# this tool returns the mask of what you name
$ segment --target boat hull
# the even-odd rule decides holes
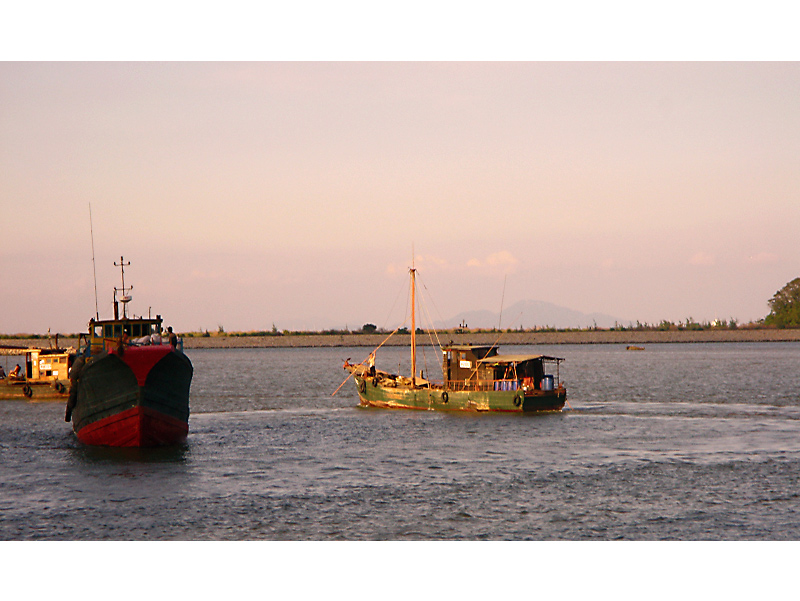
[[[55,401],[64,401],[68,396],[68,382],[43,383],[39,382],[8,382],[5,380],[0,380],[0,400]]]
[[[472,390],[456,391],[434,386],[428,387],[413,387],[401,384],[394,386],[384,384],[369,376],[363,377],[355,376],[361,406],[374,407],[450,411],[501,412],[518,413],[548,411],[561,411],[566,401],[566,391],[562,386],[552,391],[528,390]]]
[[[124,447],[154,447],[178,444],[185,441],[188,433],[189,393],[193,369],[188,357],[167,345],[144,347],[128,347],[121,355],[110,351],[86,361],[77,384],[77,401],[72,413],[73,428],[79,440],[89,445]]]

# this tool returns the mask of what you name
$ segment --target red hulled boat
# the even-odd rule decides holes
[[[123,315],[119,316],[118,289],[114,287],[114,320],[90,319],[88,335],[81,335],[81,347],[70,372],[70,393],[65,419],[73,422],[73,428],[79,440],[89,445],[123,447],[154,447],[178,444],[185,441],[188,433],[189,397],[193,366],[182,350],[182,344],[172,332],[162,338],[162,317],[128,317],[127,304],[131,299],[124,283],[124,265],[121,258]]]

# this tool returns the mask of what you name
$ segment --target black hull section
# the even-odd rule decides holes
[[[180,441],[188,432],[189,394],[193,370],[192,364],[183,353],[170,350],[164,353],[159,347],[128,348],[124,359],[112,352],[89,360],[83,369],[78,383],[77,402],[72,413],[73,429],[81,440],[87,443],[108,446],[156,446]],[[160,358],[152,353],[164,354]]]

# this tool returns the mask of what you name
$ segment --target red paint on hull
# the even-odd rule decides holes
[[[188,433],[188,424],[147,407],[135,407],[123,412],[89,424],[77,432],[78,439],[84,443],[90,445],[120,447],[153,447],[177,444],[185,441]]]
[[[144,386],[149,372],[162,358],[173,350],[170,345],[153,345],[155,346],[132,347],[127,348],[122,354],[117,351],[111,351],[118,355],[131,369],[137,380],[139,386]]]

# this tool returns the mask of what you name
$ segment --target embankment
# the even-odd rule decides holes
[[[757,329],[743,328],[737,329],[666,331],[610,331],[606,330],[563,332],[458,333],[438,333],[438,340],[443,344],[451,342],[462,344],[537,345],[576,344],[614,344],[637,345],[663,343],[750,342],[800,342],[800,329]],[[223,348],[290,348],[313,347],[376,347],[385,341],[386,334],[325,334],[299,335],[258,336],[232,336],[184,337],[184,349]],[[49,341],[42,339],[7,339],[0,342],[4,346],[47,347]],[[384,343],[389,346],[407,346],[410,342],[410,335],[396,334]],[[74,338],[59,338],[59,347],[77,346],[78,341]],[[428,334],[419,334],[417,344],[430,344]]]

